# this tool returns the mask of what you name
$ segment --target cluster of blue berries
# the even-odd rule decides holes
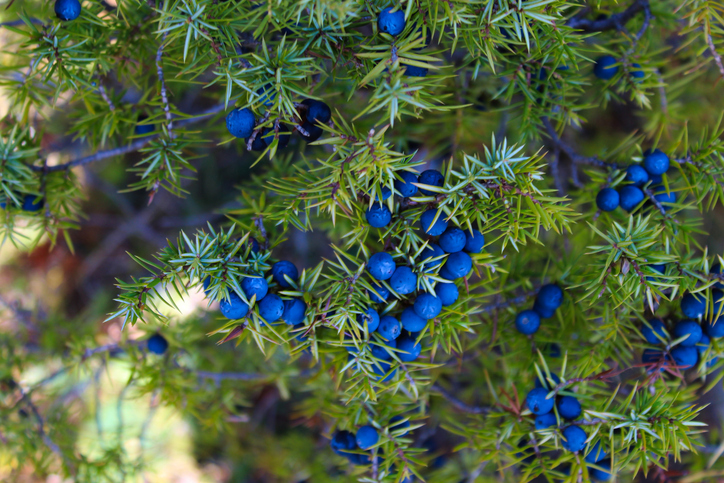
[[[300,126],[308,134],[299,134],[308,142],[313,142],[320,138],[324,131],[318,125],[328,123],[331,118],[331,110],[327,104],[321,101],[306,98],[300,105],[299,114],[302,121]],[[245,138],[248,142],[256,127],[256,119],[252,111],[247,108],[237,109],[229,112],[226,117],[226,124],[228,132],[236,138]],[[274,128],[263,128],[252,141],[252,150],[263,151],[274,139],[278,135],[280,148],[286,147],[291,137],[291,130],[281,123],[278,130]],[[269,99],[268,89],[262,89],[263,99]]]
[[[372,348],[372,355],[381,360],[391,360],[390,348],[396,349],[395,353],[402,362],[413,362],[421,353],[420,342],[416,343],[417,335],[426,327],[428,322],[439,315],[443,307],[453,305],[459,299],[459,290],[454,280],[466,277],[472,269],[472,259],[469,254],[481,252],[485,244],[484,235],[477,230],[468,231],[455,227],[449,227],[442,217],[434,223],[426,218],[426,213],[436,214],[436,210],[428,210],[421,218],[422,229],[430,235],[438,236],[437,243],[431,240],[418,256],[420,270],[426,273],[436,270],[448,282],[437,282],[432,293],[420,291],[409,306],[405,307],[399,315],[399,319],[389,314],[380,317],[376,310],[369,308],[365,316],[369,332],[377,332],[385,342]],[[373,303],[385,304],[391,293],[390,288],[398,295],[405,296],[418,292],[418,276],[408,265],[397,265],[392,255],[386,252],[379,252],[372,255],[367,262],[367,270],[374,280],[370,297]],[[416,194],[417,188],[412,184],[418,178],[413,175],[414,181],[409,176],[407,181],[397,184],[395,189],[403,194]],[[442,185],[442,175],[430,169],[440,177],[423,184]],[[420,179],[428,181],[426,172],[420,175]],[[386,372],[390,366],[381,366]],[[437,228],[431,230],[428,223]],[[402,328],[408,333],[403,334]]]
[[[439,170],[429,169],[419,174],[409,171],[402,171],[397,173],[400,179],[396,179],[394,183],[395,194],[403,198],[410,198],[420,194],[424,196],[434,196],[435,192],[415,186],[419,184],[441,188],[444,184],[444,177]],[[383,228],[391,222],[392,214],[384,202],[393,195],[392,190],[386,186],[381,188],[381,195],[374,195],[374,202],[365,214],[366,219],[370,226],[377,228]],[[423,231],[432,236],[440,236],[447,227],[447,223],[442,216],[437,217],[437,210],[431,209],[423,213],[420,220]]]
[[[546,284],[541,287],[536,297],[533,308],[518,313],[515,319],[515,326],[518,331],[525,335],[531,335],[537,332],[540,326],[541,320],[552,317],[557,309],[562,305],[563,299],[563,290],[556,284]]]
[[[23,200],[21,206],[21,210],[28,212],[36,212],[41,210],[44,206],[44,199],[40,196],[29,194],[24,194],[26,195],[21,195]],[[0,203],[0,208],[5,209],[7,208],[7,200],[3,199]]]
[[[685,293],[680,302],[680,308],[682,313],[687,319],[677,322],[671,331],[667,330],[663,321],[657,318],[651,319],[642,327],[641,332],[647,343],[654,345],[670,345],[669,334],[672,340],[682,340],[668,351],[648,348],[643,351],[642,358],[642,363],[646,365],[660,365],[662,372],[671,361],[681,369],[688,369],[698,365],[700,358],[704,357],[711,344],[711,339],[716,339],[724,336],[724,317],[719,317],[724,301],[724,292],[717,290],[713,291],[714,306],[711,314],[702,326],[698,321],[706,314],[706,298],[703,294]],[[707,363],[711,367],[718,359],[714,358]]]
[[[601,211],[610,212],[620,207],[629,212],[633,210],[644,200],[645,196],[643,189],[649,182],[655,190],[654,199],[658,202],[663,204],[664,209],[669,209],[668,204],[676,202],[676,196],[674,192],[667,193],[662,184],[662,175],[666,173],[670,166],[669,157],[659,149],[645,151],[642,165],[631,165],[627,167],[625,180],[629,183],[617,190],[610,187],[603,188],[596,196],[596,205]]]
[[[56,0],[54,6],[54,10],[56,15],[60,20],[65,21],[70,21],[74,20],[78,18],[81,12],[81,5],[79,0]]]
[[[610,80],[618,73],[619,67],[617,59],[610,55],[605,55],[596,59],[593,72],[596,77],[603,80]],[[632,70],[629,73],[632,78],[638,80],[643,79],[645,74],[639,63],[631,63]]]
[[[379,443],[380,439],[378,430],[373,425],[364,425],[357,430],[356,435],[350,432],[345,430],[336,431],[330,443],[330,446],[334,453],[348,458],[351,463],[357,465],[367,465],[371,464],[372,460],[368,451]],[[396,416],[391,418],[388,424],[389,431],[396,431],[410,427],[410,423],[400,416]],[[403,432],[403,437],[408,432]]]
[[[535,417],[535,430],[546,430],[552,427],[561,427],[562,443],[563,448],[573,453],[586,452],[586,441],[588,436],[582,428],[573,422],[582,415],[582,407],[577,398],[569,395],[548,397],[549,393],[562,381],[556,374],[552,373],[544,380],[536,379],[534,388],[526,395],[526,404]],[[589,473],[593,478],[603,481],[610,479],[611,473],[611,460],[606,458],[606,453],[601,446],[600,442],[596,442],[587,454],[585,458],[586,463],[597,466],[589,469]]]
[[[246,301],[236,292],[229,290],[228,298],[221,300],[219,306],[221,314],[231,320],[237,320],[245,318],[249,315],[251,299],[254,299],[258,310],[258,314],[267,325],[282,321],[291,326],[300,327],[304,322],[307,306],[305,302],[298,298],[291,298],[284,300],[278,295],[271,292],[274,288],[283,289],[292,287],[290,280],[294,282],[298,279],[299,273],[297,267],[291,262],[282,260],[275,263],[271,269],[271,278],[276,285],[270,286],[265,274],[248,274],[242,280],[240,285],[245,297]],[[259,249],[258,242],[251,237],[251,251],[257,253]],[[208,276],[202,283],[207,294],[211,280]]]

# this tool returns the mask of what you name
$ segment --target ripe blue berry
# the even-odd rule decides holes
[[[647,342],[650,344],[660,344],[666,341],[667,337],[665,329],[665,326],[661,320],[657,319],[653,319],[648,321],[648,325],[644,325],[641,330],[642,334]]]
[[[699,354],[699,359],[704,361],[706,354],[710,347],[711,344],[710,337],[703,333],[700,339],[696,346],[697,350]],[[706,363],[707,367],[711,367],[718,361],[718,357],[714,357]]]
[[[576,452],[583,450],[585,446],[585,442],[587,438],[585,431],[578,426],[572,425],[567,427],[562,431],[563,439],[562,445],[567,451]]]
[[[337,455],[347,456],[351,455],[346,451],[352,451],[356,449],[357,445],[355,437],[351,432],[344,430],[340,431],[337,431],[330,442],[330,447]]]
[[[285,148],[289,143],[291,139],[292,132],[288,126],[284,124],[280,124],[278,134],[278,148],[281,149]],[[271,145],[276,137],[277,133],[274,128],[265,129],[261,137],[266,147],[267,146]]]
[[[376,331],[379,325],[380,317],[377,311],[372,308],[368,308],[364,313],[357,315],[356,319],[359,325],[363,328],[365,321],[368,328],[369,333]]]
[[[226,123],[228,132],[236,138],[248,138],[253,132],[256,121],[253,112],[247,108],[235,109],[229,112],[226,117]]]
[[[681,311],[685,317],[695,319],[704,315],[706,307],[706,297],[702,294],[696,294],[687,292],[682,298],[680,303]]]
[[[535,418],[535,430],[541,430],[546,429],[557,425],[557,420],[556,415],[552,412],[539,415]]]
[[[545,355],[552,358],[557,358],[561,357],[561,349],[559,344],[555,343],[551,343],[544,346],[543,353]]]
[[[388,427],[390,432],[396,432],[410,427],[410,421],[405,421],[403,416],[394,416],[389,420]],[[403,437],[409,433],[406,430],[405,432],[398,435],[398,436]]]
[[[654,271],[658,272],[658,274],[663,275],[665,274],[666,270],[666,264],[652,264],[647,266]],[[658,277],[654,276],[648,276],[645,278],[649,281],[653,281]]]
[[[670,354],[677,366],[681,369],[687,369],[696,365],[698,361],[698,349],[694,346],[686,346],[678,345],[671,350]]]
[[[540,306],[551,309],[557,309],[562,305],[563,297],[563,291],[556,283],[543,285],[539,290],[536,299]]]
[[[647,150],[644,154],[643,166],[649,175],[662,175],[668,171],[670,164],[668,156],[658,148],[653,150]]]
[[[473,228],[472,233],[465,229],[466,242],[464,248],[465,251],[469,253],[481,253],[485,244],[485,240],[484,235],[479,231]]]
[[[612,461],[609,459],[604,459],[595,463],[596,466],[601,468],[601,469],[594,467],[589,467],[588,471],[590,477],[598,481],[609,481],[612,476]]]
[[[259,253],[260,250],[260,246],[258,241],[253,237],[249,237],[246,243],[245,243],[243,247],[244,251],[249,245],[251,248],[251,252],[254,253]]]
[[[401,336],[397,341],[397,348],[401,351],[396,353],[399,359],[404,362],[411,362],[416,360],[421,355],[421,345],[415,342],[415,337],[409,336]]]
[[[392,359],[392,349],[397,348],[396,340],[387,340],[384,344],[374,343],[370,344],[370,349],[372,356],[378,359],[384,360],[388,360]]]
[[[204,279],[202,282],[203,288],[206,296],[209,296],[210,292],[209,288],[211,283],[211,278],[210,276],[205,278]]]
[[[465,232],[459,228],[453,227],[448,227],[440,236],[438,242],[441,248],[448,253],[453,253],[462,251],[466,243],[466,237]]]
[[[359,428],[356,434],[356,441],[358,446],[363,449],[368,449],[376,445],[379,440],[379,435],[377,431],[372,425],[366,425]]]
[[[244,277],[241,282],[241,287],[244,293],[249,301],[254,296],[256,296],[256,301],[261,300],[268,292],[268,284],[265,278],[259,276],[258,278]]]
[[[411,197],[416,195],[418,191],[418,187],[413,184],[418,182],[418,177],[415,173],[408,171],[401,171],[395,174],[402,179],[395,179],[394,184],[395,190],[403,197]]]
[[[275,263],[272,267],[272,274],[273,278],[281,287],[288,288],[293,286],[287,281],[287,278],[295,282],[297,281],[299,274],[298,270],[292,262],[284,260]]]
[[[437,244],[433,243],[429,243],[421,252],[418,259],[418,263],[426,260],[440,257],[446,254]],[[428,270],[438,266],[443,262],[443,259],[438,259],[436,260],[431,260],[421,265],[424,270]]]
[[[704,330],[709,337],[714,338],[718,338],[724,336],[724,314],[718,317],[716,312],[709,317],[709,320],[705,321]]]
[[[373,277],[378,280],[386,280],[393,276],[394,271],[395,273],[396,266],[392,256],[388,253],[384,252],[379,252],[372,255],[367,263],[367,269],[370,274]]]
[[[614,211],[619,205],[619,194],[614,188],[607,187],[599,191],[596,197],[596,205],[601,211],[608,212]]]
[[[649,176],[646,170],[642,166],[635,164],[627,167],[625,180],[631,183],[636,186],[640,187],[645,185],[649,180]]]
[[[607,454],[603,449],[599,439],[593,446],[586,456],[585,461],[593,464],[605,458]]]
[[[661,362],[661,361],[665,361],[661,367],[659,372],[663,372],[665,367],[668,365],[668,361],[665,360],[665,355],[662,350],[650,349],[645,349],[642,354],[641,360],[642,364],[653,366]],[[652,372],[652,368],[647,368],[647,372]]]
[[[392,193],[391,189],[385,186],[380,186],[380,195],[377,194],[374,187],[370,189],[369,194],[372,198],[373,195],[376,201],[385,201],[390,197]]]
[[[380,31],[393,36],[399,35],[404,30],[406,23],[404,10],[392,11],[392,7],[388,7],[381,11],[378,17],[377,23]]]
[[[251,150],[254,151],[260,152],[265,150],[267,146],[262,137],[262,132],[258,132],[251,144]],[[245,139],[245,143],[248,144],[250,137]]]
[[[444,177],[438,170],[430,169],[421,173],[418,179],[419,183],[431,186],[440,187],[444,186]],[[420,188],[420,192],[424,195],[429,196],[433,196],[437,193],[432,191]]]
[[[378,381],[387,382],[395,377],[397,370],[396,368],[390,371],[391,365],[388,363],[382,363],[378,362],[373,365],[373,372],[379,376],[375,379]],[[387,376],[384,375],[387,374]]]
[[[651,183],[650,187],[652,187],[659,186],[663,184],[663,176],[649,173],[648,172]]]
[[[540,325],[540,318],[536,312],[532,310],[524,310],[517,315],[515,319],[515,326],[517,330],[521,333],[525,335],[531,335],[535,333],[539,329]]]
[[[637,63],[632,63],[632,67],[630,71],[630,74],[632,78],[637,79],[643,79],[645,75],[645,72],[641,69],[641,65]]]
[[[277,321],[282,317],[284,310],[284,303],[280,297],[275,294],[268,294],[257,303],[258,307],[259,315],[263,318],[265,322],[270,323]]]
[[[465,277],[472,269],[472,260],[468,254],[464,252],[457,252],[449,255],[439,274],[448,280],[452,280]]]
[[[676,192],[668,192],[662,187],[659,191],[658,189],[655,195],[654,193],[654,199],[662,205],[665,211],[672,209],[672,204],[676,203]]]
[[[67,21],[71,21],[76,19],[79,17],[81,10],[81,5],[79,0],[56,0],[54,7],[55,14],[60,20]]]
[[[35,212],[39,211],[43,208],[44,204],[44,198],[34,195],[24,195],[22,207],[23,210],[29,212]]]
[[[714,263],[711,267],[709,273],[712,274],[720,275],[724,274],[724,271],[722,271],[722,266],[718,263]],[[713,288],[720,289],[724,289],[724,283],[720,281],[717,281],[713,286]],[[717,280],[719,280],[718,277]]]
[[[581,415],[582,411],[581,405],[579,401],[574,397],[570,396],[563,396],[558,398],[556,405],[559,414],[562,418],[570,420],[575,420]]]
[[[245,317],[249,310],[249,306],[234,292],[230,291],[228,299],[221,300],[219,304],[220,311],[222,315],[231,320],[237,320]]]
[[[156,354],[161,355],[165,353],[169,345],[166,339],[161,335],[157,333],[151,336],[147,341],[147,347],[149,352]]]
[[[621,208],[628,212],[630,212],[644,200],[645,196],[642,190],[636,186],[628,185],[620,188],[618,191]]]
[[[145,136],[151,134],[155,129],[155,125],[146,123],[143,122],[149,118],[144,114],[138,115],[138,122],[134,128],[134,134],[140,136]]]
[[[305,141],[309,143],[313,142],[317,140],[321,137],[324,132],[322,128],[317,125],[309,123],[310,122],[305,122],[301,124],[302,129],[307,132],[307,136],[300,132],[300,134]]]
[[[271,107],[276,96],[276,92],[274,87],[271,83],[267,83],[267,84],[259,88],[256,92],[259,96],[261,101],[265,107]]]
[[[699,324],[693,320],[684,320],[677,323],[674,327],[672,335],[673,339],[678,339],[682,337],[687,337],[679,343],[682,346],[688,347],[695,346],[699,341],[702,334],[702,330]]]
[[[310,99],[306,99],[301,103],[308,107],[306,115],[306,122],[312,124],[320,123],[325,124],[329,122],[331,118],[331,110],[327,104],[321,101]]]
[[[374,303],[384,303],[390,295],[389,291],[384,285],[375,283],[371,283],[371,287],[373,288],[374,292],[369,292],[369,296]]]
[[[536,378],[535,383],[535,388],[543,388],[549,391],[551,390],[561,382],[560,377],[554,373],[550,373],[550,378],[552,381],[552,383],[548,381],[545,373],[542,374],[546,380],[540,380],[540,378]]]
[[[422,292],[416,299],[414,303],[414,310],[417,315],[424,319],[428,320],[437,317],[442,309],[442,303],[439,298],[427,292]]]
[[[547,413],[553,410],[554,404],[554,399],[552,398],[547,399],[546,397],[549,391],[543,388],[535,388],[530,391],[526,397],[526,403],[533,414],[538,415]]]
[[[434,209],[429,209],[421,215],[420,220],[421,229],[426,233],[432,236],[439,236],[447,229],[448,223],[445,219],[445,214],[441,212],[438,217],[438,211]]]
[[[392,216],[390,211],[387,206],[381,203],[374,203],[371,208],[367,210],[365,215],[366,219],[370,226],[377,228],[382,228],[389,224]]]
[[[402,64],[402,65],[405,69],[404,74],[405,76],[418,77],[425,77],[429,73],[427,68],[412,65]]]
[[[542,304],[537,298],[534,303],[533,309],[538,315],[542,319],[552,318],[555,314],[556,309],[550,308],[542,305]]]
[[[619,70],[619,66],[615,65],[617,61],[613,56],[609,55],[605,55],[596,59],[596,63],[594,67],[594,75],[600,79],[605,80],[609,80],[613,78]]]
[[[435,288],[435,294],[440,300],[443,306],[449,306],[455,303],[458,299],[459,295],[459,291],[457,286],[453,283],[448,283],[438,282]]]
[[[397,293],[403,295],[409,294],[415,291],[417,287],[417,276],[408,266],[398,266],[390,279],[390,287]]]
[[[406,307],[403,311],[400,316],[401,324],[407,331],[412,332],[418,332],[424,329],[427,324],[427,319],[419,316],[412,307]]]
[[[287,325],[299,325],[304,321],[307,304],[298,298],[293,298],[288,300],[284,301],[284,308],[281,318]]]
[[[532,463],[535,459],[535,455],[534,451],[532,447],[528,447],[528,442],[524,439],[517,444],[519,449],[525,448],[524,450],[516,453],[516,458],[523,458],[521,463],[528,464]]]
[[[380,323],[376,332],[386,340],[389,341],[397,339],[401,333],[402,327],[401,322],[397,319],[391,316],[384,316],[380,318]]]

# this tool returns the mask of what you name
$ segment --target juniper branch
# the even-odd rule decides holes
[[[66,163],[45,168],[41,166],[31,165],[30,167],[33,171],[40,172],[55,172],[70,169],[74,167],[86,165],[99,161],[137,151],[141,149],[151,141],[158,138],[161,134],[153,134],[137,140],[128,145],[101,151],[95,153]],[[189,118],[183,119],[177,122],[177,126],[192,124],[198,122],[214,115],[224,110],[225,106],[220,104]]]
[[[724,64],[721,56],[717,51],[712,37],[711,32],[706,32],[705,37],[708,48],[715,62],[722,77],[724,78]]]
[[[490,408],[486,406],[472,406],[459,400],[448,391],[437,383],[436,383],[431,386],[431,391],[440,395],[458,409],[464,412],[472,414],[486,414],[490,412]]]
[[[627,7],[624,11],[599,20],[583,18],[573,17],[565,24],[569,27],[586,32],[598,32],[610,30],[622,30],[623,26],[640,12],[649,8],[649,0],[636,0]]]

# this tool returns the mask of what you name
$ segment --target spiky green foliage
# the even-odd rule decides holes
[[[275,386],[295,416],[313,429],[287,454],[286,440],[243,439],[271,481],[412,481],[586,481],[603,463],[584,461],[596,441],[605,448],[619,482],[643,475],[662,477],[674,465],[687,465],[693,481],[722,474],[718,450],[709,461],[700,453],[718,443],[702,419],[702,396],[721,386],[724,347],[715,338],[692,369],[679,368],[669,358],[683,338],[658,346],[660,358],[641,362],[642,350],[654,348],[641,335],[648,320],[658,316],[671,328],[682,316],[678,303],[685,291],[703,295],[707,303],[702,325],[719,318],[722,275],[710,269],[723,260],[709,252],[705,228],[723,202],[724,154],[721,93],[723,37],[721,4],[701,1],[594,1],[585,8],[562,1],[296,2],[284,0],[261,3],[212,0],[118,1],[118,7],[85,1],[80,19],[60,23],[48,2],[18,2],[2,13],[7,33],[0,84],[11,105],[0,130],[2,235],[17,245],[69,234],[81,216],[81,169],[136,150],[142,154],[125,168],[134,178],[117,189],[147,191],[149,204],[161,189],[186,197],[198,160],[214,145],[245,151],[268,128],[272,140],[255,159],[255,174],[239,182],[238,205],[223,209],[227,221],[180,235],[166,246],[131,255],[145,274],[117,281],[118,294],[107,320],[120,320],[125,328],[162,329],[172,343],[167,356],[151,356],[138,338],[94,348],[89,334],[78,334],[40,354],[6,336],[2,340],[2,434],[11,466],[31,465],[42,474],[57,470],[82,481],[136,481],[150,465],[143,443],[138,454],[127,453],[121,433],[97,455],[79,452],[71,413],[61,411],[51,420],[42,410],[62,395],[62,386],[96,378],[110,361],[121,361],[128,374],[119,401],[127,390],[191,417],[220,448],[240,442],[228,435],[233,424],[250,421],[248,389],[261,382]],[[422,345],[422,356],[410,363],[395,348],[388,359],[378,356],[386,341],[360,317],[369,307],[396,318],[415,298],[395,291],[389,281],[376,285],[365,268],[372,253],[386,251],[417,275],[417,293],[430,292],[446,280],[439,266],[422,254],[435,240],[422,231],[421,214],[434,209],[437,220],[486,235],[486,250],[473,256],[472,274],[457,282],[461,297],[411,336]],[[625,167],[640,162],[647,148],[660,147],[673,160],[661,183],[644,185],[645,201],[631,211],[597,212],[594,198],[601,187],[625,187]],[[536,379],[548,381],[549,397],[576,396],[589,442],[578,454],[563,450],[562,429],[570,425],[556,413],[558,426],[538,430],[524,400]],[[282,288],[268,273],[289,237],[300,231],[326,233],[330,248],[327,259],[308,260],[298,278]],[[299,298],[307,305],[303,323],[294,326],[263,320],[258,301],[241,290],[244,279],[262,274],[282,299]],[[555,281],[565,290],[564,303],[533,337],[522,336],[512,325],[517,312],[531,307],[539,287]],[[285,150],[278,137],[282,124],[304,134],[307,98],[323,99],[334,112],[319,141],[307,145],[297,134]],[[354,430],[365,423],[377,427],[381,440],[369,451],[353,450],[356,467],[324,445],[336,430]],[[444,174],[444,186],[419,185],[432,194],[403,198],[394,190],[403,173],[419,171],[431,161]],[[225,129],[222,114],[235,107],[252,109],[258,122],[250,139],[236,140]],[[458,458],[439,466],[422,443],[439,427],[448,431]],[[378,31],[377,16],[388,5],[404,11],[408,26],[396,38]],[[371,228],[364,216],[386,187],[395,193],[381,203],[392,213],[385,228]],[[199,311],[184,320],[175,314],[195,293],[202,293],[215,319],[208,325]],[[72,136],[88,150],[83,158],[50,147],[45,132]],[[237,296],[251,309],[239,320],[216,317],[216,304]],[[591,75],[593,59],[605,54],[616,56],[618,72],[606,82]],[[602,124],[580,149],[565,132]],[[46,204],[37,213],[20,209],[26,195],[42,197]],[[33,364],[50,371],[42,380],[27,375]],[[407,66],[428,69],[426,77],[406,76]],[[411,423],[407,431],[390,423],[395,415]],[[382,289],[391,291],[386,303],[374,304]],[[675,193],[675,203],[661,202],[660,193]],[[640,119],[639,130],[629,129],[633,111]],[[151,133],[135,133],[138,124],[152,127]],[[53,370],[52,356],[66,360]]]

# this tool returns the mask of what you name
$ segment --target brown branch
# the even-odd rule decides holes
[[[29,166],[34,171],[39,172],[43,171],[50,172],[54,172],[66,170],[74,167],[86,165],[98,161],[140,150],[143,147],[161,135],[153,134],[135,141],[128,145],[97,152],[91,155],[62,164],[45,168],[42,166]],[[177,126],[195,123],[214,115],[224,110],[224,105],[220,104],[191,118],[187,118],[177,122]]]
[[[232,380],[251,381],[264,379],[270,377],[261,374],[234,372],[221,372],[199,371],[195,371],[194,374],[203,379],[210,379],[217,383],[223,380]]]
[[[573,163],[580,164],[585,164],[610,169],[619,169],[619,167],[616,163],[606,162],[596,157],[588,157],[578,154],[573,148],[563,141],[561,140],[551,122],[547,117],[543,117],[542,121],[554,146],[566,153]]]
[[[73,464],[61,450],[59,446],[50,438],[45,429],[45,421],[37,407],[32,401],[28,392],[27,392],[20,386],[18,386],[21,394],[21,401],[25,403],[29,407],[35,418],[37,423],[37,432],[45,444],[50,450],[61,458],[66,464],[71,472],[71,473],[75,474],[76,470]]]
[[[528,292],[516,297],[495,304],[489,305],[480,309],[483,312],[492,312],[496,310],[506,308],[510,306],[515,306],[520,305],[524,303],[531,297],[535,296],[539,290],[537,288],[536,290]]]
[[[98,90],[100,94],[109,107],[110,110],[113,111],[115,110],[115,106],[112,101],[108,95],[104,86],[99,81]]]
[[[490,407],[484,406],[471,406],[461,401],[437,383],[436,383],[431,386],[431,391],[439,394],[456,408],[464,412],[472,414],[486,414],[490,412]]]
[[[715,61],[715,62],[718,67],[720,73],[724,78],[724,65],[721,55],[717,52],[710,31],[705,33],[706,42],[708,46],[710,52]]]
[[[173,139],[173,118],[170,109],[167,90],[162,65],[162,57],[168,32],[164,31],[161,42],[157,51],[156,60],[157,75],[161,85],[161,95],[165,113],[166,115],[166,123],[169,136]]]
[[[627,7],[624,11],[599,20],[574,17],[568,20],[566,25],[571,28],[585,32],[599,32],[609,30],[623,30],[623,26],[640,12],[649,8],[649,0],[636,0]]]

